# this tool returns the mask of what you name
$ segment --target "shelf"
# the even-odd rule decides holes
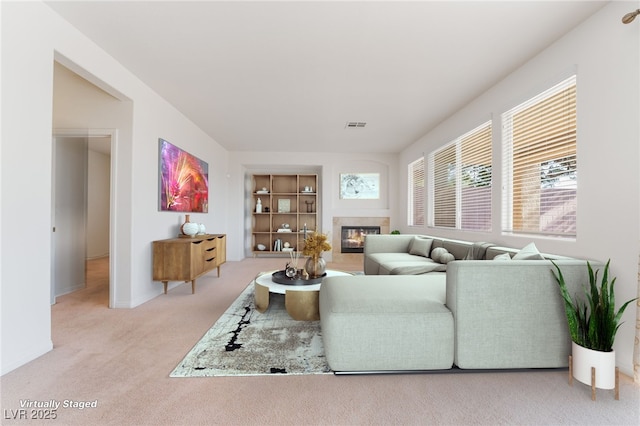
[[[302,250],[304,243],[304,233],[303,228],[306,224],[309,233],[319,228],[318,208],[320,199],[316,190],[318,186],[318,174],[264,174],[252,176],[252,184],[251,205],[253,209],[252,220],[252,250],[255,255],[262,253],[269,254],[288,254],[288,251],[273,251],[276,240],[280,239],[282,244],[288,243],[297,250]],[[289,225],[291,232],[278,232],[284,222]],[[259,213],[255,212],[257,199],[260,199],[263,211]],[[258,244],[266,246],[266,250],[257,250]],[[313,191],[305,191],[305,188],[313,188]],[[270,211],[264,211],[267,207]],[[265,192],[261,188],[266,188]]]

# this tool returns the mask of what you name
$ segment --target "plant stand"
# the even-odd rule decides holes
[[[591,397],[592,401],[596,401],[596,368],[591,366]],[[619,400],[619,368],[615,366],[615,381],[614,396],[615,400]],[[569,385],[573,387],[573,359],[572,355],[569,355]]]

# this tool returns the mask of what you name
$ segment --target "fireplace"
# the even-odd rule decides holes
[[[366,235],[375,234],[380,234],[381,227],[377,226],[341,226],[341,253],[363,253],[364,247],[364,243]]]

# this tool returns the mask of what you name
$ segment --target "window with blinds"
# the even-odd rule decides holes
[[[576,103],[576,76],[574,75],[535,97],[502,114],[503,134],[503,174],[505,190],[503,194],[503,232],[576,237],[577,200],[577,167],[576,146],[577,142]]]
[[[413,226],[423,226],[425,222],[424,220],[425,216],[425,178],[424,156],[408,165],[408,195],[408,225]]]
[[[488,121],[438,150],[429,155],[430,185],[429,191],[431,196],[429,222],[430,226],[468,230],[489,231],[491,227],[492,152],[492,139],[491,122]]]

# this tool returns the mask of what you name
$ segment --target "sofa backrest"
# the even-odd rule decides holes
[[[470,260],[461,262],[452,262],[448,264],[446,276],[446,305],[453,312],[456,331],[456,345],[455,362],[460,368],[473,369],[510,368],[558,368],[567,366],[571,340],[569,335],[563,301],[554,274],[555,268],[549,260],[481,261]],[[562,271],[571,295],[578,293],[588,281],[588,269],[584,260],[557,260]],[[602,262],[592,262],[593,269],[603,268]]]
[[[377,253],[407,253],[409,250],[410,244],[413,240],[415,235],[405,234],[397,235],[375,234],[365,236],[364,250],[364,254]]]
[[[486,251],[485,259],[489,260],[493,260],[496,256],[501,254],[508,253],[512,257],[520,251],[520,249],[510,248],[509,247],[491,246]],[[559,255],[544,253],[540,253],[544,258],[548,260],[568,260],[574,258]]]
[[[438,247],[442,247],[446,249],[449,253],[453,254],[456,260],[464,259],[467,254],[472,246],[471,242],[457,240],[434,238],[431,250]],[[432,236],[427,238],[433,238]]]

